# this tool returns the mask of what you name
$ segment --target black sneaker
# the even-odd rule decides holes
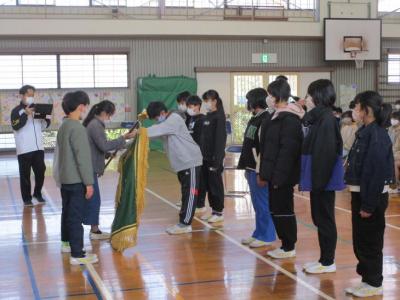
[[[24,204],[25,207],[33,207],[34,205],[30,199],[29,201],[25,201]]]
[[[32,196],[40,203],[45,203],[46,201],[47,200],[42,197],[44,196]]]

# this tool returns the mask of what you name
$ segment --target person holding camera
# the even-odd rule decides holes
[[[31,170],[33,170],[35,177],[35,186],[33,196],[39,203],[44,204],[45,200],[42,195],[42,188],[44,183],[46,166],[44,160],[43,130],[50,126],[50,120],[45,118],[35,118],[34,113],[34,101],[35,87],[28,85],[24,85],[19,91],[21,98],[20,104],[11,111],[11,123],[14,133],[16,148],[18,159],[20,179],[20,186],[22,198],[25,206],[33,206],[31,190]]]

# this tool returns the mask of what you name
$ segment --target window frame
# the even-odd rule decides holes
[[[386,77],[388,86],[389,85],[400,85],[400,55],[400,51],[389,51],[387,55],[387,72]],[[389,55],[398,55],[399,57],[399,58],[393,61],[397,62],[399,65],[399,70],[398,75],[389,75],[389,64],[391,61],[389,57],[391,56]],[[390,82],[389,79],[389,77],[398,77],[398,81],[394,82]]]
[[[125,51],[124,52],[112,51],[103,52],[99,51],[95,52],[67,52],[63,53],[57,52],[32,52],[8,53],[1,53],[0,51],[0,56],[21,56],[21,64],[22,68],[21,79],[22,84],[26,84],[23,81],[24,75],[23,56],[27,55],[30,56],[39,55],[37,56],[46,55],[56,55],[56,75],[57,87],[37,88],[37,90],[58,90],[79,89],[77,88],[94,90],[105,89],[127,89],[131,88],[130,56],[129,52]],[[94,57],[96,55],[126,55],[127,71],[127,85],[124,87],[95,87],[95,73],[94,78],[93,87],[67,87],[65,88],[61,87],[61,55],[93,55],[93,64],[95,60]],[[3,91],[14,91],[19,89],[20,87],[16,88],[10,88],[4,89],[0,88],[0,92]],[[95,72],[95,66],[93,71]]]

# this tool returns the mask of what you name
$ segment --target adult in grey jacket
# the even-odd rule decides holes
[[[147,108],[147,113],[150,119],[156,120],[159,123],[148,128],[148,134],[149,138],[162,138],[164,142],[164,149],[166,152],[172,168],[177,172],[178,178],[181,185],[181,200],[182,204],[179,216],[179,223],[167,229],[167,233],[172,234],[179,234],[188,233],[192,231],[191,225],[195,211],[199,190],[199,177],[203,159],[200,149],[196,142],[192,138],[187,128],[184,120],[176,112],[169,113],[163,102],[151,102]]]
[[[87,130],[90,145],[94,176],[95,180],[94,187],[94,194],[91,200],[86,202],[86,205],[84,215],[84,225],[91,225],[90,239],[107,239],[110,237],[110,233],[102,232],[99,228],[99,217],[101,200],[98,181],[98,177],[103,175],[105,167],[105,157],[107,153],[124,147],[127,139],[133,138],[133,133],[128,133],[114,140],[107,140],[105,129],[105,123],[109,121],[112,116],[115,112],[115,106],[111,101],[105,100],[93,106],[83,123]]]

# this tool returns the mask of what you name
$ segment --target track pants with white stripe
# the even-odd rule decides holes
[[[182,196],[181,201],[182,204],[179,216],[181,224],[190,225],[192,222],[194,216],[198,198],[199,192],[200,178],[201,166],[198,166],[178,172],[178,178],[181,185],[181,192]]]

